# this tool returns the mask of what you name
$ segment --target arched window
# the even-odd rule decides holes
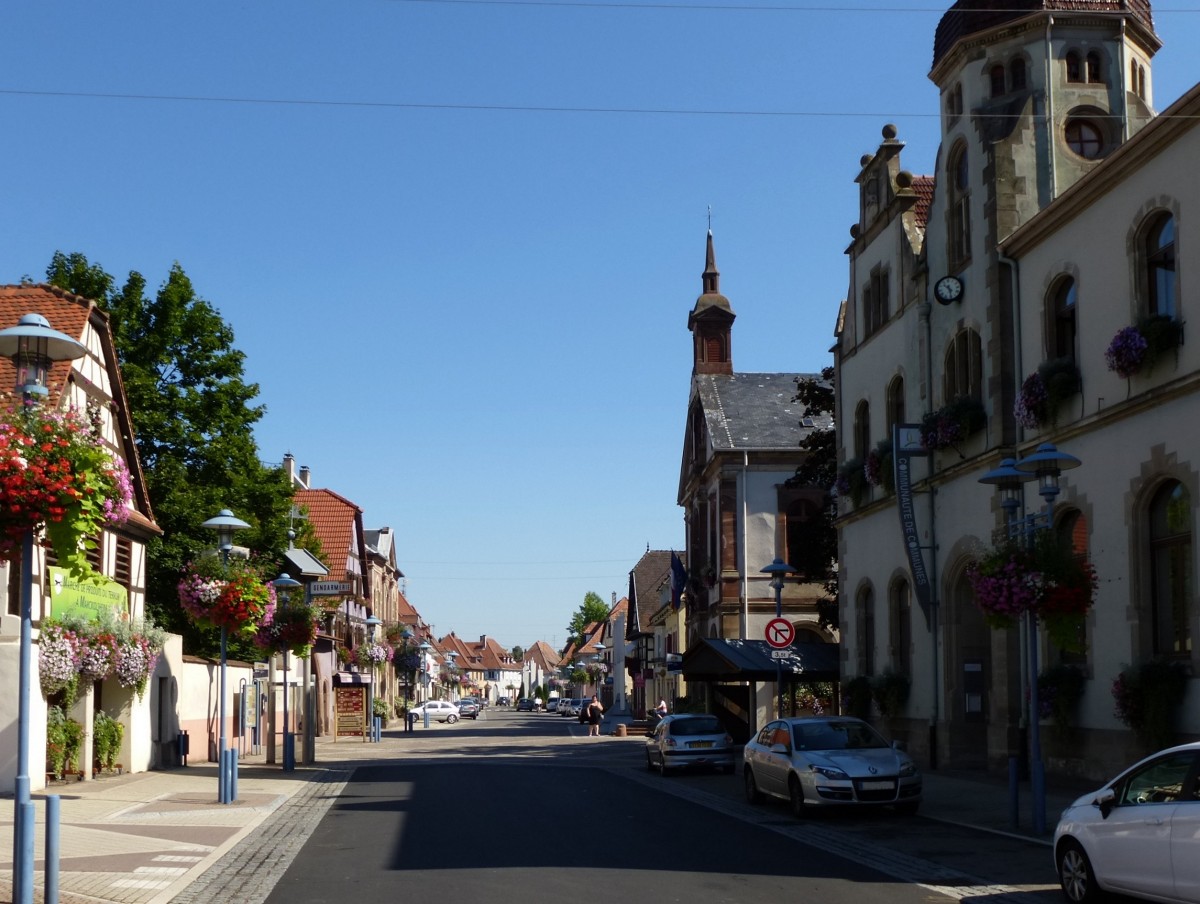
[[[959,269],[970,259],[970,210],[968,154],[965,145],[959,145],[951,155],[948,174],[950,187],[949,196],[949,262],[952,269]]]
[[[864,460],[870,449],[870,419],[869,404],[865,399],[858,403],[855,411],[854,428],[854,457]]]
[[[979,334],[971,329],[962,329],[954,338],[946,352],[943,379],[944,402],[949,403],[957,399],[966,397],[982,401],[982,347]]]
[[[1077,330],[1076,307],[1077,292],[1074,280],[1069,277],[1064,277],[1055,284],[1048,298],[1048,323],[1050,330],[1049,350],[1054,358],[1064,358],[1072,361],[1076,361],[1076,344]]]
[[[1173,217],[1168,214],[1163,214],[1153,221],[1147,232],[1144,247],[1149,313],[1176,317],[1175,242],[1175,226]]]
[[[858,674],[869,676],[875,674],[875,618],[873,593],[869,585],[860,589],[857,598],[857,606],[858,648],[857,652],[858,666]]]
[[[1005,79],[1006,75],[1004,66],[1001,64],[996,64],[991,67],[989,71],[990,87],[990,93],[992,97],[998,97],[1005,94]]]
[[[1130,78],[1129,87],[1131,91],[1140,97],[1142,96],[1138,89],[1138,75],[1139,65],[1137,60],[1130,60]]]
[[[1101,62],[1101,58],[1098,51],[1089,51],[1086,57],[1086,73],[1088,82],[1100,82],[1102,79]]]
[[[904,382],[903,377],[898,375],[892,379],[888,385],[886,395],[886,408],[887,432],[885,438],[890,439],[892,435],[892,429],[895,425],[905,423],[905,405]]]
[[[877,266],[871,270],[868,284],[863,291],[863,308],[864,338],[870,336],[885,324],[889,315],[889,273],[887,269]]]
[[[1026,66],[1025,61],[1022,57],[1018,57],[1011,60],[1009,72],[1011,85],[1011,90],[1015,91],[1024,90],[1027,84],[1026,77]]]
[[[1169,656],[1189,656],[1192,648],[1190,603],[1192,595],[1192,515],[1189,492],[1179,481],[1170,481],[1157,491],[1149,508],[1150,562],[1152,612],[1153,654]]]
[[[1067,53],[1065,57],[1067,82],[1079,82],[1083,81],[1083,72],[1079,55],[1077,52],[1072,51]]]
[[[911,657],[912,633],[911,591],[907,579],[899,578],[891,587],[889,603],[889,638],[891,662],[894,670],[910,677],[912,673]]]
[[[963,108],[961,84],[957,83],[948,90],[945,103],[946,113],[948,118],[953,118],[961,115]]]

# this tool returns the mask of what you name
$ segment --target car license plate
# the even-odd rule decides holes
[[[714,745],[712,741],[697,741],[695,742],[689,742],[688,745],[689,749],[710,748]]]
[[[895,784],[889,780],[887,781],[861,781],[861,788],[864,790],[889,790],[893,788]]]

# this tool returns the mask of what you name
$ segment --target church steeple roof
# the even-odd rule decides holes
[[[697,299],[688,319],[688,328],[693,334],[693,374],[708,373],[732,374],[731,329],[735,316],[728,299],[719,292],[719,272],[716,267],[713,237],[710,227],[707,236],[705,268],[702,277],[702,293]]]

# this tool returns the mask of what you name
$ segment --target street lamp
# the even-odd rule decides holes
[[[236,801],[237,751],[232,750],[226,753],[227,628],[222,624],[220,639],[220,649],[218,775],[218,801],[224,805]],[[201,527],[215,531],[218,539],[218,547],[223,566],[227,568],[233,544],[233,536],[236,530],[250,528],[249,524],[235,517],[229,509],[223,509],[215,516],[202,523]]]
[[[404,733],[412,732],[413,727],[408,716],[412,701],[412,687],[414,671],[411,658],[412,654],[410,643],[414,635],[406,628],[400,633],[401,647],[400,657],[397,670],[402,676],[403,683],[401,691],[405,702],[404,711]]]
[[[1038,530],[1053,530],[1053,515],[1055,500],[1060,491],[1059,480],[1062,471],[1078,467],[1081,463],[1080,459],[1059,450],[1051,443],[1041,443],[1032,454],[1022,459],[1004,459],[999,467],[986,473],[978,482],[996,487],[1005,516],[1008,539],[1023,538],[1027,544],[1034,544]],[[1029,731],[1030,780],[1033,803],[1033,830],[1040,835],[1046,831],[1045,777],[1040,744],[1040,732],[1038,676],[1037,619],[1035,611],[1026,610],[1026,622],[1029,674],[1029,687],[1027,724]],[[1019,518],[1017,514],[1023,500],[1023,484],[1036,478],[1039,490],[1044,502],[1043,511]]]
[[[782,591],[785,582],[785,578],[788,574],[797,572],[796,568],[776,557],[771,564],[761,569],[760,572],[771,575],[770,586],[775,590],[776,618],[782,618]],[[776,658],[777,672],[778,716],[781,720],[784,716],[784,692],[782,678],[782,658]]]
[[[30,717],[34,535],[31,529],[25,531],[22,544],[18,708],[17,766],[14,788],[14,903],[29,904],[33,901],[34,817],[29,775]],[[20,392],[26,405],[35,405],[48,394],[47,379],[52,362],[76,359],[85,354],[86,348],[73,338],[51,328],[46,318],[36,313],[23,315],[17,326],[0,330],[0,356],[11,358],[16,374],[16,390]]]
[[[294,739],[290,730],[288,706],[289,689],[289,647],[285,644],[282,649],[283,661],[283,745],[282,770],[286,772],[295,771],[294,749]],[[289,574],[283,573],[273,581],[276,591],[279,609],[282,613],[287,609],[291,591],[301,586],[299,581],[291,578]],[[286,619],[282,619],[282,624],[287,624]]]

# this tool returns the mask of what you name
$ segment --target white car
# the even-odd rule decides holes
[[[1054,833],[1054,858],[1064,898],[1077,904],[1099,900],[1105,890],[1161,902],[1200,902],[1200,776],[1200,742],[1165,749],[1138,762],[1099,790],[1080,797],[1065,809]]]
[[[438,700],[429,700],[409,710],[409,719],[414,722],[424,719],[427,713],[430,720],[435,720],[452,724],[459,721],[460,715],[458,705],[449,702]]]

